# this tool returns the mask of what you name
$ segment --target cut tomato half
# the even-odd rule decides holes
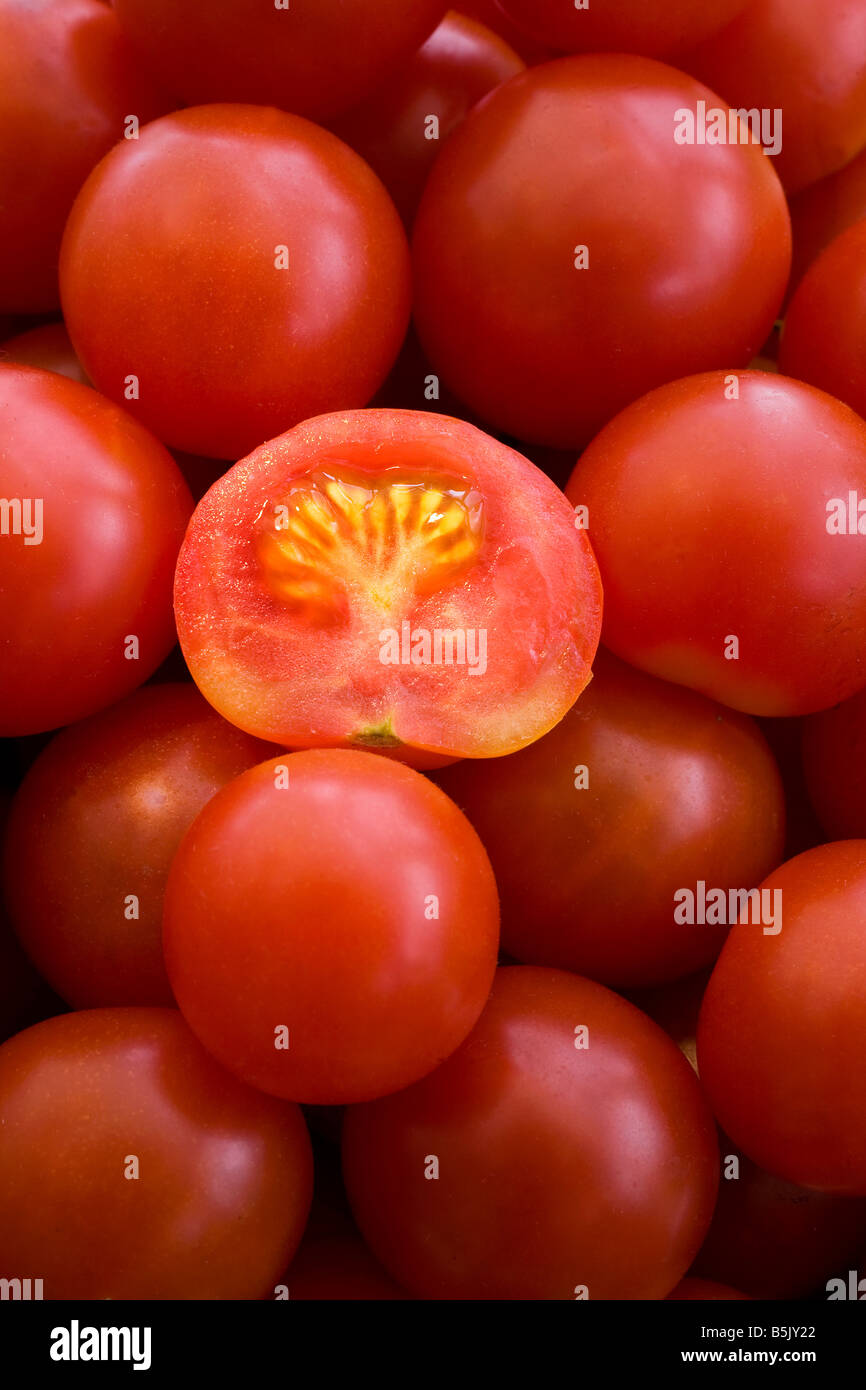
[[[446,758],[506,755],[536,740],[564,716],[588,681],[601,627],[601,586],[592,549],[562,492],[529,460],[465,422],[424,412],[370,409],[315,417],[256,450],[217,481],[197,506],[181,551],[174,589],[180,643],[194,678],[207,699],[236,726],[287,747],[350,746],[379,750],[424,767]]]

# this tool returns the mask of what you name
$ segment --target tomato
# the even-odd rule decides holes
[[[790,225],[782,190],[768,160],[756,145],[679,144],[676,137],[698,101],[717,100],[691,78],[645,58],[602,55],[558,60],[514,78],[474,109],[444,147],[427,184],[414,228],[415,317],[422,344],[448,386],[487,422],[519,438],[560,448],[581,446],[618,410],[654,386],[692,371],[749,362],[766,338],[783,296],[790,265]]]
[[[762,901],[775,917],[771,928],[742,920],[731,931],[704,995],[698,1027],[698,1061],[701,1078],[721,1126],[756,1163],[791,1182],[840,1195],[866,1196],[866,1098],[862,1089],[851,1084],[866,1048],[866,1021],[862,1007],[866,967],[866,841],[844,841],[809,850],[777,869],[762,885]]]
[[[497,0],[504,14],[536,39],[565,52],[597,52],[608,51],[659,57],[672,53],[717,32],[745,7],[749,0],[592,0],[579,6],[566,0]]]
[[[601,594],[593,553],[559,490],[524,458],[463,422],[424,412],[369,410],[315,418],[255,452],[217,482],[195,510],[180,556],[174,590],[180,641],[195,682],[222,715],[254,735],[294,747],[345,744],[389,750],[427,767],[442,757],[495,756],[528,744],[560,719],[586,684],[599,637]]]
[[[810,722],[811,717],[800,718],[767,718],[759,720],[759,727],[767,739],[780,770],[785,791],[786,813],[786,835],[783,859],[788,859],[827,840],[811,803],[804,772],[801,748],[804,727]]]
[[[538,43],[532,39],[503,12],[496,0],[461,0],[459,13],[479,21],[502,37],[514,51],[516,51],[527,64],[535,64],[556,56],[547,46]]]
[[[288,1297],[291,1301],[348,1300],[408,1300],[411,1296],[398,1286],[378,1263],[361,1238],[351,1216],[339,1177],[318,1154],[316,1159],[314,1200],[302,1242],[283,1280]]]
[[[775,112],[782,144],[774,162],[785,188],[793,193],[840,168],[866,145],[866,4],[861,0],[751,0],[746,9],[721,32],[678,59],[682,66],[719,94],[733,107]]]
[[[272,747],[237,730],[210,708],[193,685],[168,684],[144,688],[113,707],[60,733],[35,762],[15,797],[5,849],[4,875],[6,896],[20,939],[46,979],[74,1007],[174,1003],[163,963],[161,931],[164,888],[173,854],[196,815],[221,786],[274,752]]]
[[[189,492],[171,457],[152,436],[124,412],[92,390],[53,372],[0,364],[0,468],[3,496],[0,512],[0,589],[4,600],[0,617],[0,737],[38,732],[84,717],[135,689],[158,665],[176,640],[171,610],[171,583],[177,552],[192,507]]]
[[[656,675],[691,687],[739,710],[762,715],[796,715],[827,707],[866,685],[866,539],[849,532],[849,491],[866,492],[866,424],[841,403],[815,389],[781,376],[752,372],[703,374],[662,387],[628,408],[596,438],[581,459],[566,492],[572,502],[588,508],[590,538],[597,553],[605,592],[604,641],[617,655]]]
[[[809,796],[824,830],[830,839],[866,838],[866,691],[862,691],[843,703],[804,721],[802,729],[802,754]]]
[[[343,1127],[344,1176],[356,1220],[373,1251],[398,1282],[422,1297],[472,1299],[662,1299],[684,1274],[710,1220],[717,1184],[715,1131],[695,1076],[675,1045],[638,1010],[602,986],[563,972],[526,967],[500,968],[491,998],[472,1035],[454,1055],[422,1082],[385,1099],[349,1109]]]
[[[316,0],[301,4],[270,0],[183,0],[113,0],[118,21],[161,81],[191,104],[225,101],[271,104],[320,120],[351,106],[391,74],[427,38],[446,12],[446,0]]]
[[[298,1109],[244,1087],[207,1056],[174,1009],[99,1009],[53,1018],[18,1035],[0,1047],[0,1264],[7,1275],[41,1277],[46,1299],[251,1299],[267,1296],[299,1243],[310,1202],[312,1171],[309,1137]]]
[[[524,62],[492,29],[451,11],[423,46],[373,96],[346,114],[333,126],[334,132],[366,159],[385,184],[407,225],[411,225],[427,178],[443,142],[483,96],[524,69]]]
[[[166,442],[189,453],[235,459],[310,415],[365,404],[382,383],[399,351],[408,320],[410,292],[408,250],[401,222],[385,190],[363,161],[334,136],[301,118],[263,107],[224,105],[178,112],[148,125],[137,142],[118,147],[94,170],[76,201],[64,234],[60,272],[64,313],[73,343],[89,376],[104,393],[122,403]]]
[[[863,341],[866,330],[866,274],[863,263],[866,252],[866,222],[857,222],[832,242],[808,270],[791,301],[785,322],[780,351],[780,370],[822,389],[842,400],[862,416],[866,411],[866,370],[863,365]],[[866,506],[864,502],[862,524],[866,535]]]
[[[790,290],[795,290],[809,267],[833,240],[849,227],[866,216],[866,149],[843,168],[807,188],[789,200],[793,237],[793,259]]]
[[[59,373],[82,384],[89,385],[89,381],[74,351],[64,324],[59,322],[37,326],[0,342],[0,362],[34,366]]]
[[[466,812],[490,854],[502,901],[502,943],[511,956],[526,963],[566,968],[613,986],[648,985],[685,975],[716,959],[728,927],[683,921],[682,891],[752,889],[781,861],[785,818],[781,779],[769,749],[753,722],[692,693],[644,675],[600,653],[592,682],[571,711],[551,732],[511,758],[465,761],[438,774],[436,779]]]
[[[727,1285],[694,1277],[687,1277],[668,1296],[669,1301],[717,1301],[748,1300],[749,1296]]]
[[[131,129],[130,115],[143,124],[171,107],[168,100],[139,68],[111,10],[95,0],[0,0],[0,312],[26,313],[51,310],[58,305],[57,260],[64,224],[77,192],[98,160]]]
[[[188,831],[173,861],[165,897],[164,940],[167,969],[181,1011],[206,1047],[242,1079],[276,1095],[316,1104],[337,1104],[374,1098],[407,1085],[435,1067],[461,1043],[482,1010],[496,966],[498,907],[495,883],[484,849],[468,822],[448,798],[417,772],[370,754],[315,749],[265,763],[230,782],[209,802]]]
[[[838,1196],[806,1189],[760,1169],[723,1134],[720,1138],[722,1161],[719,1195],[710,1229],[691,1270],[699,1277],[731,1284],[755,1299],[790,1299],[808,1296],[829,1276],[848,1268],[866,1238],[866,1199]]]

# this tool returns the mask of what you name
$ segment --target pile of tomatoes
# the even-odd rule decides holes
[[[451,12],[437,0],[0,0],[0,831],[0,1280],[41,1280],[45,1299],[713,1299],[866,1295],[866,879],[866,0],[481,0]]]

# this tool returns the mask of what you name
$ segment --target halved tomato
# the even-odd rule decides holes
[[[593,552],[562,492],[527,459],[465,422],[419,411],[364,410],[315,417],[258,449],[215,482],[194,513],[179,559],[174,593],[179,636],[190,671],[203,693],[227,719],[249,732],[291,748],[344,745],[390,752],[423,767],[445,758],[498,756],[527,746],[559,721],[586,685],[600,634],[601,588]]]

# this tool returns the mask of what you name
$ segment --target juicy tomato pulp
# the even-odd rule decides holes
[[[498,756],[527,745],[559,721],[586,685],[599,637],[602,591],[592,550],[559,489],[525,458],[461,421],[419,412],[371,410],[319,417],[264,445],[221,477],[198,506],[181,552],[175,587],[176,616],[184,654],[199,688],[224,716],[250,733],[293,747],[345,745],[385,750],[427,767],[441,757]]]

